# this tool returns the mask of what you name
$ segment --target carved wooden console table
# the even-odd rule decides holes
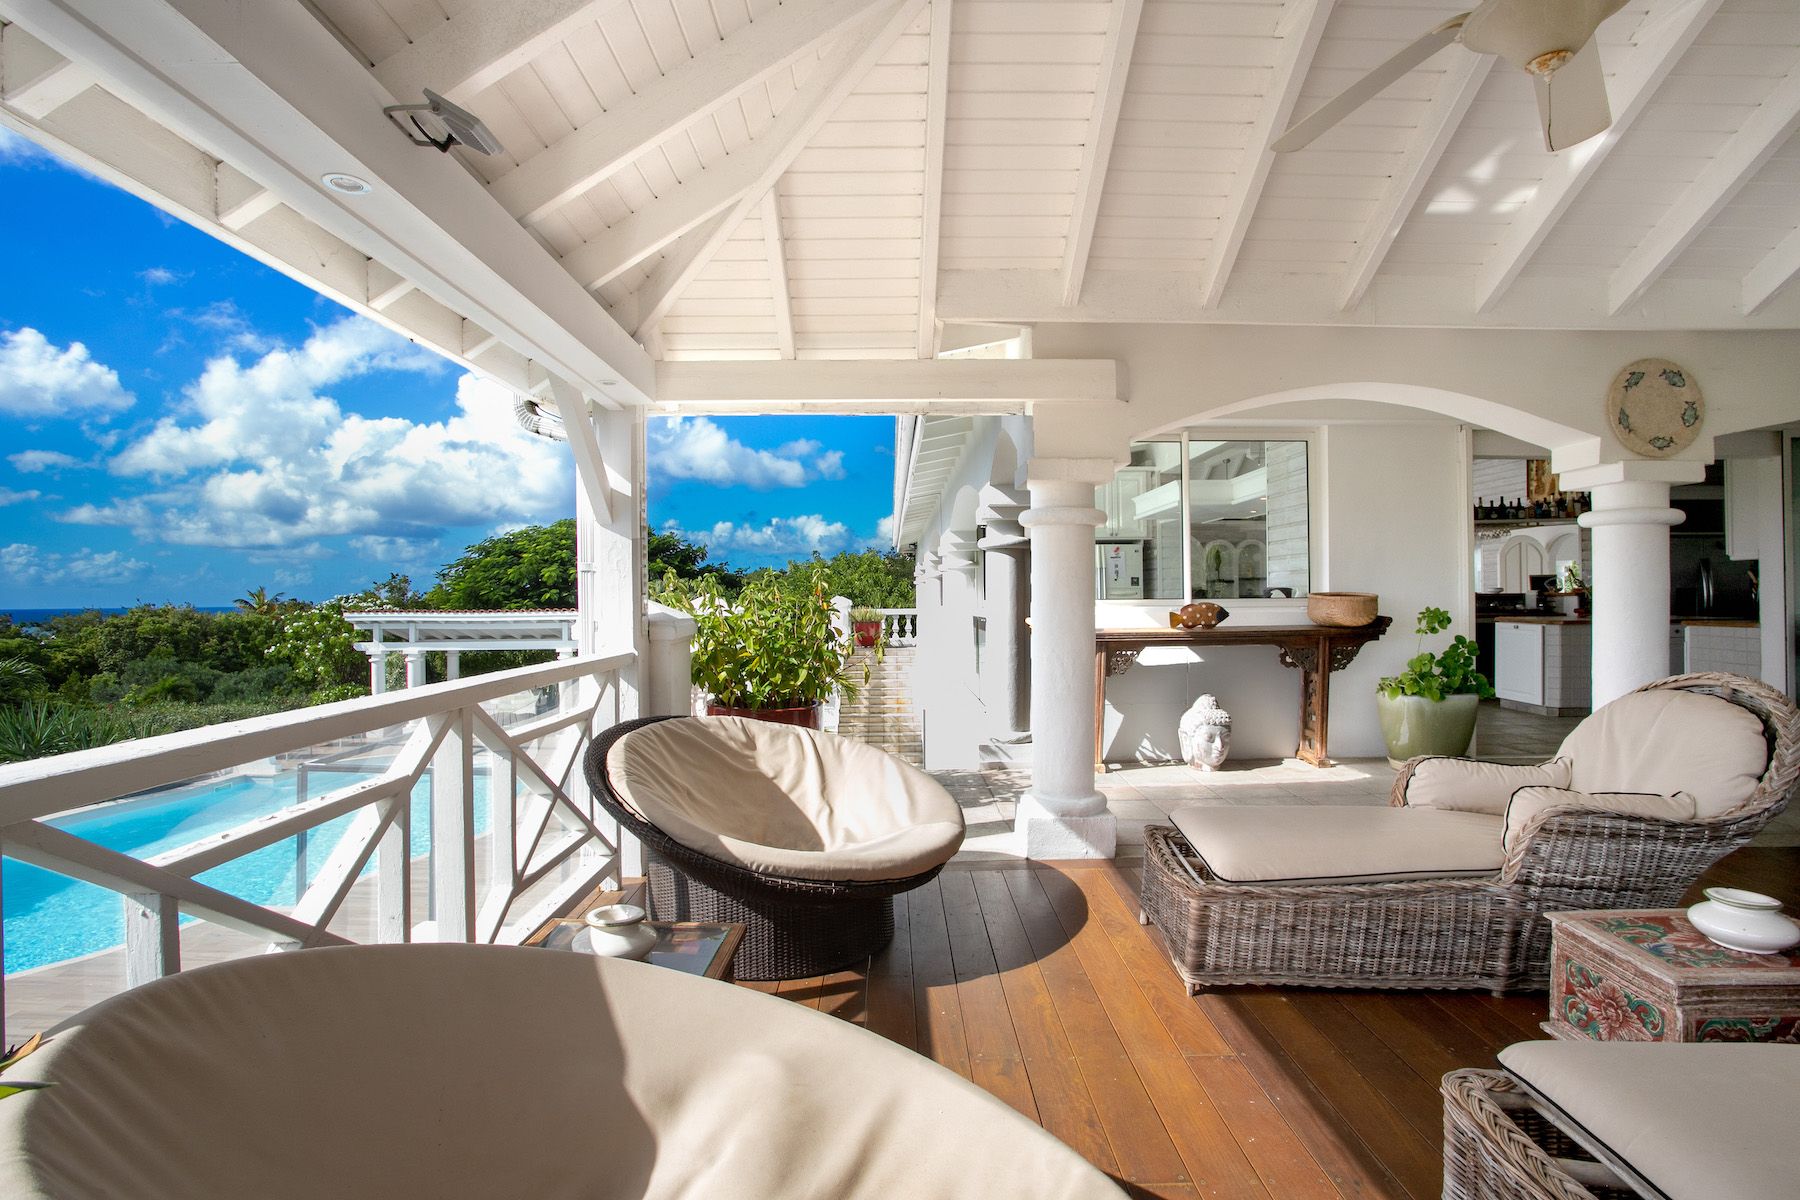
[[[1364,644],[1382,637],[1391,624],[1391,617],[1381,616],[1367,626],[1348,628],[1313,625],[1291,626],[1231,625],[1206,630],[1154,629],[1103,629],[1096,632],[1095,681],[1095,758],[1097,770],[1103,770],[1105,683],[1108,676],[1120,674],[1135,664],[1141,651],[1152,646],[1215,646],[1268,645],[1277,648],[1280,664],[1300,671],[1298,759],[1316,766],[1328,766],[1329,674],[1348,666]]]

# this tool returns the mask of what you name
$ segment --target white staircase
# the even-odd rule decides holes
[[[879,659],[873,649],[859,648],[855,653],[855,675],[859,677],[865,664],[870,672],[867,684],[862,687],[855,700],[843,704],[839,712],[838,732],[888,751],[915,765],[923,765],[923,739],[918,717],[913,707],[911,691],[911,672],[915,648],[911,645],[890,645]]]

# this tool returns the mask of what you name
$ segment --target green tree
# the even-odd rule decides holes
[[[296,684],[312,693],[359,685],[366,679],[367,659],[355,646],[356,631],[344,618],[345,598],[339,598],[285,615],[281,623],[280,635],[266,653],[269,658],[288,667]]]
[[[426,595],[415,590],[410,575],[395,572],[359,592],[344,598],[346,609],[413,610],[432,607]]]
[[[259,586],[248,591],[246,595],[234,601],[235,606],[241,611],[255,613],[266,616],[273,616],[280,612],[287,599],[282,593],[270,594],[265,587]]]
[[[830,595],[846,597],[854,605],[875,608],[912,608],[915,604],[914,562],[910,557],[896,552],[867,550],[858,552],[844,551],[828,559],[815,553],[811,559],[791,561],[784,570],[772,573],[786,586],[809,588],[820,580]]]
[[[704,545],[687,541],[676,534],[646,532],[647,578],[652,581],[661,580],[672,573],[677,579],[693,580],[708,576],[716,577],[724,591],[733,592],[743,585],[745,575],[723,564],[707,563],[709,551]]]
[[[425,597],[430,606],[442,609],[514,610],[576,608],[576,539],[574,519],[565,519],[548,525],[530,526],[478,542],[438,573],[438,583]]]

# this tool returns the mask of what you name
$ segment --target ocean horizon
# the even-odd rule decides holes
[[[129,611],[134,605],[113,607],[101,606],[87,606],[52,608],[20,608],[0,609],[0,615],[6,616],[16,625],[41,624],[59,616],[95,612],[105,615],[118,615]],[[218,613],[235,611],[236,605],[211,606],[193,605],[196,611]]]

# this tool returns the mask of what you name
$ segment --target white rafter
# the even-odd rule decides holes
[[[646,207],[621,220],[563,257],[564,267],[585,287],[599,288],[717,214],[742,201],[748,192],[753,204],[774,182],[867,67],[859,68],[876,30],[855,34],[819,64],[805,86],[794,95],[766,132],[741,150]],[[738,222],[732,220],[722,236],[728,236]]]
[[[1530,200],[1514,217],[1500,245],[1482,272],[1475,295],[1475,311],[1488,313],[1512,285],[1555,226],[1652,99],[1654,93],[1720,7],[1724,0],[1694,0],[1691,6],[1665,19],[1637,48],[1607,84],[1614,119],[1610,128],[1595,138],[1550,157],[1547,172]]]
[[[612,518],[612,499],[607,468],[594,426],[587,399],[580,390],[559,377],[549,376],[547,390],[561,420],[577,469],[578,480],[594,512],[609,522]]]
[[[0,101],[13,110],[34,120],[41,120],[94,84],[96,80],[90,71],[54,52],[16,26],[0,28],[0,81],[5,84]]]
[[[921,232],[920,291],[916,351],[921,360],[934,357],[937,347],[936,299],[938,286],[949,68],[953,0],[931,0],[926,97],[926,118]]]
[[[623,7],[626,0],[509,0],[500,4],[472,4],[371,68],[375,75],[399,101],[416,101],[426,86],[452,99],[466,99],[517,69],[548,48],[563,41],[581,25],[598,19],[609,7]]]
[[[1268,144],[1287,128],[1334,4],[1334,0],[1290,0],[1282,20],[1280,49],[1272,73],[1271,86],[1249,135],[1245,151],[1199,281],[1203,305],[1214,308],[1222,298],[1226,284],[1252,220],[1275,157]]]
[[[772,189],[762,199],[760,215],[771,286],[774,320],[781,358],[790,359],[796,358],[796,349],[791,298],[776,190]]]
[[[1777,246],[1748,272],[1743,282],[1742,312],[1744,316],[1752,315],[1777,293],[1800,274],[1800,229],[1796,229],[1782,240]]]
[[[1345,311],[1358,305],[1380,268],[1496,60],[1493,56],[1473,54],[1456,48],[1404,157],[1357,243],[1357,251],[1346,269],[1340,306]]]
[[[788,0],[715,46],[677,66],[642,90],[523,162],[491,183],[490,192],[516,217],[526,222],[539,219],[621,169],[664,139],[783,68],[788,67],[876,7],[883,0]]]
[[[1747,118],[1718,154],[1614,273],[1608,286],[1609,311],[1615,314],[1637,302],[1800,126],[1800,71],[1795,71]]]
[[[691,252],[678,259],[667,259],[641,288],[636,336],[643,337],[647,329],[658,325],[690,281],[710,262],[714,254],[832,115],[843,100],[923,11],[926,0],[901,0],[882,16],[860,28],[831,59],[820,64],[821,87],[802,105],[799,95],[780,115],[767,133],[737,157],[749,168],[755,168],[754,176],[727,201],[724,218],[707,236],[695,239]],[[702,186],[710,172],[703,172],[701,179],[676,190]],[[755,146],[766,143],[767,149],[757,155]]]
[[[1144,0],[1111,0],[1106,37],[1066,238],[1062,271],[1064,304],[1072,306],[1079,302],[1139,26]]]

